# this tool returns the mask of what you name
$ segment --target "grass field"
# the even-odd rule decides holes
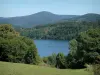
[[[24,64],[12,63],[4,62],[0,62],[0,75],[91,75],[91,74],[83,69],[77,70],[65,69],[63,70],[62,68],[62,70],[54,68],[45,67],[41,66],[29,65]]]

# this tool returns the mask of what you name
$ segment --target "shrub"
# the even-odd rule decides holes
[[[94,75],[100,75],[100,64],[96,64],[98,65],[94,65],[93,68]]]

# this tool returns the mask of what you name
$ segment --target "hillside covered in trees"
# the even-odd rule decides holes
[[[55,23],[63,19],[67,19],[72,18],[79,16],[80,15],[60,15],[56,14],[46,11],[43,11],[39,12],[32,14],[24,16],[12,17],[4,18],[6,17],[0,17],[0,24],[5,24],[5,23],[14,25],[15,26],[19,26],[27,28],[30,28],[34,26],[42,25],[50,23],[51,25],[51,23]]]
[[[7,25],[0,25],[0,61],[14,62],[19,63],[35,64],[38,64],[39,60],[38,52],[34,43],[33,40],[30,39],[25,37],[20,36],[20,34],[13,29],[11,25],[5,24]]]
[[[76,22],[78,21],[65,21],[67,22],[63,22],[52,24],[50,24],[42,26],[38,26],[31,28],[22,28],[19,30],[17,31],[20,31],[21,35],[29,37],[35,39],[49,39],[64,40],[70,40],[74,38],[76,38],[79,33],[87,30],[93,28],[100,27],[100,22],[99,21],[93,22],[80,21]]]

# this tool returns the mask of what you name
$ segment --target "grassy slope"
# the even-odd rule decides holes
[[[0,62],[0,75],[92,75],[90,74],[86,71],[83,70],[85,69],[77,70],[71,70],[69,69],[63,70],[52,68],[40,66],[30,65],[23,64],[13,63],[4,62]]]

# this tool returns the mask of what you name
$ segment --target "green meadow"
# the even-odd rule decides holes
[[[92,74],[84,69],[77,69],[79,70],[75,69],[77,70],[73,69],[75,70],[69,69],[59,69],[53,68],[42,66],[31,65],[16,63],[2,62],[0,62],[0,75],[92,75]]]

